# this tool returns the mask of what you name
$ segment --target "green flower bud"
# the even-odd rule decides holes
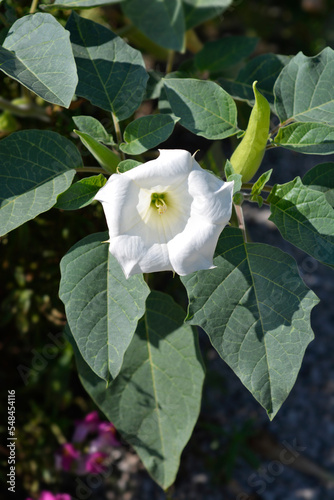
[[[245,134],[240,143],[232,155],[230,160],[235,172],[242,175],[242,181],[247,182],[255,175],[262,161],[269,136],[270,116],[270,107],[268,102],[264,96],[256,89],[256,80],[253,84],[253,88],[255,99],[255,103],[250,116],[248,125]]]

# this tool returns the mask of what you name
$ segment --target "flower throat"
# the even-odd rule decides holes
[[[155,206],[159,214],[160,215],[164,214],[167,210],[166,197],[167,199],[166,193],[152,193],[151,198],[151,205]]]

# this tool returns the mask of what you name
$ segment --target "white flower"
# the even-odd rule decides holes
[[[201,168],[189,152],[182,150],[161,150],[158,158],[120,174],[113,174],[105,185],[98,192],[95,198],[102,202],[110,235],[109,250],[117,259],[127,278],[133,274],[172,270],[182,276],[198,270],[214,268],[212,259],[219,235],[230,219],[232,206],[233,182],[224,182]]]

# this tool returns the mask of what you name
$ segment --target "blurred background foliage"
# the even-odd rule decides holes
[[[63,491],[68,480],[54,470],[54,453],[72,433],[74,421],[94,409],[94,403],[88,399],[78,380],[71,350],[60,335],[65,324],[64,308],[58,297],[60,259],[72,245],[88,234],[106,229],[101,207],[96,202],[77,213],[53,209],[22,226],[1,239],[0,336],[1,363],[0,386],[3,414],[0,421],[1,431],[6,431],[6,402],[8,389],[16,389],[17,469],[17,497],[21,500],[38,492],[43,488]],[[326,46],[334,47],[334,0],[318,0],[280,1],[236,0],[222,16],[204,23],[195,30],[199,42],[203,43],[228,35],[257,36],[260,40],[254,55],[269,52],[290,55],[302,51],[309,56],[315,55]],[[257,461],[246,442],[252,433],[252,423],[248,421],[227,436],[224,429],[209,422],[202,416],[185,454],[193,453],[200,457],[204,467],[218,483],[223,483],[233,477],[233,470],[240,456],[256,467]],[[111,121],[107,113],[91,106],[85,99],[77,99],[68,110],[46,103],[40,103],[45,109],[46,122],[30,116],[24,117],[15,116],[6,111],[0,113],[0,137],[17,130],[33,128],[53,130],[69,137],[81,151],[86,165],[96,165],[95,161],[84,148],[72,131],[74,127],[72,115],[90,115],[100,120],[109,133],[113,133]],[[81,15],[110,26],[117,33],[124,36],[129,43],[143,52],[148,68],[165,71],[167,53],[130,27],[117,5],[81,11]],[[0,2],[0,42],[4,39],[12,23],[18,18],[29,13],[30,1],[7,1]],[[211,142],[196,137],[179,126],[168,141],[168,147],[207,149]],[[17,99],[31,99],[30,95],[6,75],[0,74],[0,97],[10,101]],[[224,383],[211,370],[209,362],[203,406],[209,409],[211,403],[205,394],[209,385],[214,392],[216,384],[221,392]],[[157,104],[153,101],[145,101],[137,112],[137,116],[150,113]],[[184,54],[175,56],[174,70],[193,56],[189,50]],[[239,124],[244,119],[246,125],[249,108],[246,104],[239,104]],[[3,443],[0,447],[0,462],[6,472],[8,451]],[[64,24],[70,12],[59,10],[52,13]],[[173,295],[178,287],[171,279],[167,284],[167,291]],[[153,285],[157,289],[165,276],[156,274]],[[8,494],[3,472],[1,485],[6,499]],[[185,296],[175,296],[178,302],[185,305]],[[198,442],[206,442],[205,452]]]

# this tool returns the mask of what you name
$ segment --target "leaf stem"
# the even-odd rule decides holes
[[[117,142],[118,146],[120,145],[123,139],[122,138],[122,133],[120,127],[119,122],[115,114],[113,113],[111,113],[112,118],[116,135]],[[120,156],[122,160],[125,160],[125,156],[123,152],[120,150],[119,149]]]
[[[247,238],[245,224],[244,219],[243,210],[241,205],[234,205],[238,221],[238,226],[241,230],[243,234],[244,242],[247,242]]]
[[[90,166],[92,167],[87,166],[89,167],[79,167],[75,169],[77,171],[75,172],[92,173],[101,173],[107,175],[111,175],[111,174],[100,167],[96,167]]]
[[[30,14],[34,14],[38,6],[38,4],[39,0],[33,0],[31,6],[29,14],[30,12]]]
[[[175,51],[173,50],[169,50],[168,55],[166,67],[166,74],[172,73],[171,72],[173,68],[173,64],[175,55]]]

